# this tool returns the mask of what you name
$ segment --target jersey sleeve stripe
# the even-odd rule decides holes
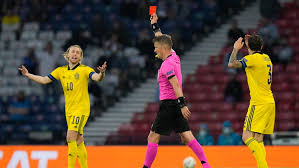
[[[247,66],[244,60],[239,61],[241,62],[243,68],[246,68]]]
[[[91,79],[92,79],[92,75],[96,72],[90,72],[89,77]]]
[[[54,78],[50,73],[48,76],[52,81],[56,81],[58,79]]]

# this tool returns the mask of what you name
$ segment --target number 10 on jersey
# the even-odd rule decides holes
[[[72,91],[73,89],[73,83],[71,82],[67,82],[67,91]]]

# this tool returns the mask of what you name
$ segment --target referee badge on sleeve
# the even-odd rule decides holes
[[[172,69],[171,71],[167,72],[167,75],[169,75],[173,73]]]

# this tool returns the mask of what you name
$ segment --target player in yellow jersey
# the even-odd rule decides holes
[[[245,144],[249,147],[253,154],[257,162],[259,168],[268,168],[266,160],[266,152],[264,147],[263,138],[263,134],[272,134],[274,129],[275,115],[275,103],[271,89],[272,77],[272,72],[273,66],[271,61],[268,55],[261,52],[263,45],[263,41],[261,37],[257,35],[245,35],[245,41],[249,54],[240,60],[236,59],[238,51],[244,46],[244,42],[242,42],[243,38],[239,38],[234,44],[234,48],[230,57],[228,65],[229,68],[245,68],[251,98],[250,103],[244,124],[244,126],[242,138]]]
[[[95,73],[95,71],[91,68],[82,64],[80,64],[83,58],[83,52],[79,45],[74,45],[70,46],[64,54],[64,58],[68,61],[68,65],[62,66],[57,68],[53,71],[47,76],[41,76],[30,74],[27,69],[23,66],[19,69],[23,75],[32,80],[38,83],[43,84],[47,84],[55,80],[60,80],[64,92],[65,98],[65,111],[68,129],[67,133],[68,153],[68,168],[74,168],[77,156],[78,157],[81,168],[87,168],[87,154],[86,149],[84,143],[83,133],[83,129],[88,119],[90,112],[90,104],[88,90],[88,80],[89,78],[95,81],[102,81],[105,75],[106,66],[106,62],[101,66],[97,67],[100,73]]]

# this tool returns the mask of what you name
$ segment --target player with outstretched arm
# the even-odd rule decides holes
[[[53,71],[47,76],[40,76],[29,73],[25,66],[19,68],[23,75],[32,80],[38,83],[43,84],[47,84],[51,82],[59,79],[63,88],[65,99],[65,112],[67,123],[68,128],[67,135],[66,139],[68,144],[68,168],[74,168],[75,166],[76,158],[78,157],[81,168],[87,168],[87,152],[85,147],[83,133],[83,129],[87,121],[90,114],[90,104],[88,90],[88,80],[89,78],[95,81],[100,81],[104,79],[106,68],[106,62],[101,66],[97,67],[100,73],[97,73],[91,68],[85,65],[81,64],[83,57],[83,52],[79,45],[71,45],[64,54],[64,57],[68,63],[68,65],[62,66],[57,68]]]

